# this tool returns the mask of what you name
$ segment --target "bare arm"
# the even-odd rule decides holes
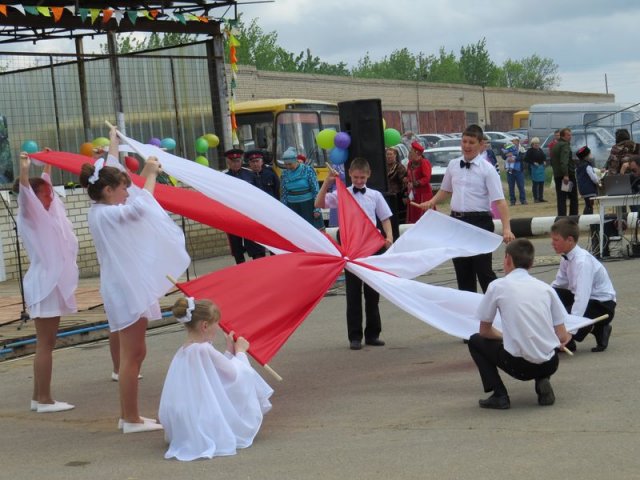
[[[436,195],[429,200],[425,202],[419,204],[412,202],[410,203],[413,205],[424,210],[433,209],[437,204],[441,203],[446,199],[447,199],[451,196],[451,192],[443,191],[445,190],[441,189],[436,193]]]
[[[119,143],[120,145],[119,139],[117,135],[117,129],[115,126],[111,126],[109,134],[110,142],[108,154],[119,160]]]
[[[27,187],[31,186],[30,185],[29,180],[29,172],[30,160],[26,152],[20,152],[20,185]]]
[[[561,324],[554,327],[555,332],[562,346],[564,346],[571,340],[572,336],[566,329],[564,324]]]
[[[316,197],[314,204],[315,208],[325,208],[326,199],[326,195],[328,191],[328,189],[335,181],[336,175],[337,177],[337,172],[330,168],[329,173],[327,177],[323,183]]]
[[[504,243],[508,243],[516,238],[511,231],[510,224],[510,219],[509,210],[505,199],[496,200],[495,204],[499,212],[500,218],[502,225],[503,239]]]
[[[156,157],[151,156],[146,160],[145,165],[140,175],[145,178],[145,183],[143,188],[153,194],[156,182],[156,178],[160,170],[160,165]]]
[[[393,238],[392,227],[390,218],[388,218],[380,222],[383,230],[385,233],[385,248],[389,248],[392,244],[393,242]]]
[[[491,323],[481,321],[479,329],[479,335],[485,338],[491,339],[502,340],[502,333],[495,329]]]

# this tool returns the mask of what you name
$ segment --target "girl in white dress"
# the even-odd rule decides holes
[[[30,266],[23,280],[24,295],[30,317],[34,319],[36,331],[36,352],[34,358],[34,386],[30,409],[39,413],[57,412],[75,408],[70,403],[54,401],[51,394],[52,357],[61,315],[77,312],[74,293],[78,283],[78,268],[76,262],[78,242],[61,200],[54,194],[50,178],[51,166],[45,165],[41,178],[29,178],[30,158],[23,152],[20,156],[20,177],[13,189],[18,192],[18,201],[19,209],[17,219],[18,230],[30,260]]]
[[[148,158],[140,175],[146,179],[142,189],[135,186],[116,158],[118,154],[118,140],[116,131],[113,127],[110,132],[111,142],[106,165],[99,159],[95,165],[84,163],[80,176],[80,184],[85,187],[90,198],[95,201],[88,214],[88,223],[95,245],[100,268],[101,285],[100,290],[111,332],[118,332],[120,347],[120,363],[119,382],[121,417],[118,424],[125,434],[163,429],[161,425],[152,420],[140,416],[138,408],[138,375],[146,354],[145,335],[148,321],[161,318],[158,300],[173,286],[165,276],[180,277],[191,262],[186,251],[183,233],[152,196],[160,166],[155,156]]]
[[[237,449],[250,447],[262,423],[263,415],[271,409],[270,397],[274,391],[251,366],[245,353],[249,347],[249,342],[240,336],[234,343],[232,331],[226,336],[226,354],[220,353],[210,344],[219,328],[220,311],[209,299],[195,301],[191,297],[178,299],[172,310],[177,320],[185,324],[187,335],[186,341],[173,358],[165,381],[160,402],[159,419],[165,430],[165,438],[169,444],[165,459],[175,458],[184,461],[217,456],[234,455]]]

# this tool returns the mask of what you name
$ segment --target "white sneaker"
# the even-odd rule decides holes
[[[37,411],[38,406],[38,402],[35,400],[31,400],[30,406],[30,410],[33,411]]]
[[[112,372],[111,376],[111,380],[115,382],[118,382],[119,380],[119,374],[114,372]],[[144,377],[140,374],[139,373],[138,378],[139,380],[143,378]]]
[[[75,406],[65,402],[54,401],[54,404],[48,404],[38,403],[37,408],[37,413],[50,413],[64,411],[73,409]]]
[[[139,417],[146,423],[157,423],[157,420],[141,416]],[[125,422],[124,421],[121,417],[118,421],[118,429],[122,430]]]
[[[146,432],[151,431],[163,430],[163,426],[161,424],[148,422],[138,423],[123,422],[123,434]]]

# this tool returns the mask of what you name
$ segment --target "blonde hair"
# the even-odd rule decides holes
[[[199,323],[203,321],[210,324],[219,322],[221,315],[219,308],[211,301],[206,299],[203,299],[195,301],[195,307],[191,313],[191,320],[184,323],[187,328],[192,329],[196,328]],[[177,299],[172,308],[172,312],[175,318],[187,317],[189,307],[187,298],[182,297]]]

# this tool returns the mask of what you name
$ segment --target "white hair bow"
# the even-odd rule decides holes
[[[186,311],[186,315],[183,317],[176,317],[176,320],[181,323],[187,323],[191,321],[192,317],[192,315],[191,315],[195,308],[195,301],[193,297],[186,297],[186,299],[188,303],[188,307]]]
[[[97,181],[99,180],[99,174],[104,165],[105,161],[102,157],[95,162],[94,167],[95,168],[94,172],[90,177],[88,180],[88,183],[93,184]]]

